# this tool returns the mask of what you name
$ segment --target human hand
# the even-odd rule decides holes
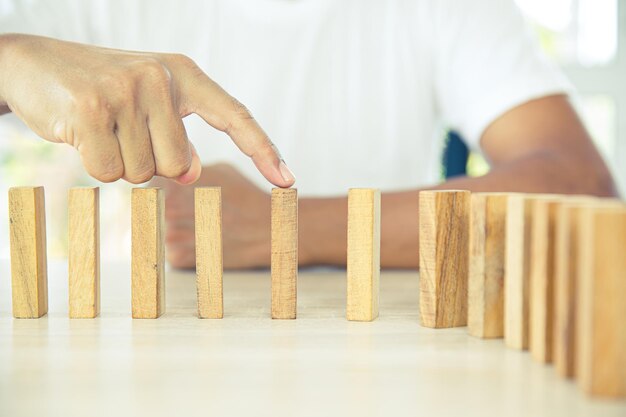
[[[142,183],[156,175],[174,179],[183,184],[193,183],[200,177],[201,167],[200,161],[188,138],[181,119],[192,113],[198,114],[211,126],[228,134],[242,152],[251,157],[256,166],[269,182],[281,187],[291,186],[296,181],[270,140],[245,107],[213,81],[189,58],[182,55],[123,51],[73,43],[35,36],[16,35],[0,35],[0,113],[9,108],[37,134],[48,141],[68,144],[76,148],[88,173],[99,181],[110,182],[122,178],[132,183]]]
[[[220,186],[222,191],[223,266],[227,269],[239,269],[270,266],[270,196],[254,185],[231,165],[218,164],[204,167],[196,186]],[[152,185],[163,187],[165,191],[166,251],[168,261],[175,268],[195,268],[194,191],[194,187],[184,186],[156,177]]]

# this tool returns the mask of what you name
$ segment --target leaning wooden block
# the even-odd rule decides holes
[[[426,327],[439,328],[465,326],[467,322],[468,237],[468,229],[470,205],[470,191],[423,191],[419,193],[420,301],[421,324]]]
[[[9,190],[10,247],[11,258],[12,291],[13,313],[14,318],[38,318],[46,314],[48,309],[47,279],[46,229],[44,187],[16,187]]]
[[[474,193],[471,197],[471,205],[469,251],[468,308],[468,329],[470,335],[483,338],[499,338],[504,336],[504,276],[506,237],[506,215],[508,195],[501,193]]]
[[[271,196],[271,274],[272,292],[271,313],[272,319],[295,319],[297,306],[298,241],[298,212],[297,189],[287,189],[273,188]]]
[[[159,188],[133,188],[132,193],[132,259],[131,263],[132,285],[132,318],[157,318],[165,312],[164,255],[164,200],[163,191]]]
[[[348,229],[347,252],[347,304],[346,315],[348,320],[355,321],[371,321],[378,317],[379,301],[380,251],[380,191],[375,189],[350,189],[348,195]]]
[[[587,243],[579,247],[579,270],[577,286],[578,312],[576,323],[577,361],[576,374],[580,387],[591,395],[626,398],[626,326],[623,321],[626,316],[626,240],[626,208],[586,208],[581,216],[579,225],[580,241]]]
[[[530,236],[531,236],[532,203],[531,199],[534,195],[526,194],[510,194],[507,204],[506,235],[505,252],[504,303],[505,313],[504,335],[506,347],[522,350],[528,349],[529,343],[529,331],[530,323],[529,316],[530,282],[531,248]]]
[[[195,243],[197,286],[198,314],[200,318],[223,318],[223,268],[222,245],[222,214],[221,187],[200,187],[195,189]]]
[[[585,208],[619,207],[623,203],[613,199],[600,199],[591,197],[566,201],[557,208],[555,231],[555,252],[554,313],[553,360],[556,372],[562,377],[571,378],[575,376],[576,362],[576,331],[577,291],[579,252],[587,246],[588,242],[581,240],[579,230],[580,218]]]
[[[90,188],[72,188],[69,193],[68,209],[69,247],[68,251],[69,265],[69,318],[93,318],[99,315],[100,309],[100,263],[99,240],[99,187]]]
[[[565,199],[557,197],[547,196],[532,199],[531,263],[530,280],[530,298],[529,313],[531,322],[529,349],[533,358],[537,361],[544,363],[552,362],[553,342],[554,302],[554,260],[556,209]]]

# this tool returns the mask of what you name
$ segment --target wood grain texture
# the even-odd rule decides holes
[[[468,329],[470,335],[483,338],[501,338],[504,334],[504,276],[506,237],[506,215],[508,195],[500,193],[476,193],[471,195],[471,205],[469,251],[468,308]]]
[[[69,236],[68,247],[69,269],[69,318],[94,318],[100,314],[100,257],[99,242],[100,238],[99,223],[99,188],[94,186],[89,188],[73,188],[69,190],[68,207],[68,222]]]
[[[537,361],[543,363],[548,363],[552,362],[553,342],[554,298],[554,258],[556,210],[561,200],[539,197],[532,200],[531,262],[530,281],[530,300],[529,311],[531,323],[530,328],[531,333],[529,349],[533,358]]]
[[[504,328],[505,346],[515,349],[524,350],[529,348],[529,300],[530,260],[531,244],[530,240],[531,230],[531,220],[532,216],[530,195],[524,194],[510,194],[507,203],[505,257],[504,296],[505,315]]]
[[[222,210],[221,187],[200,187],[195,189],[195,233],[196,275],[198,312],[199,318],[214,318],[219,319],[223,318],[223,264],[222,241]]]
[[[14,318],[39,318],[46,314],[48,309],[47,264],[46,235],[45,202],[44,191],[43,187],[14,187],[9,190],[10,249],[11,257],[12,292],[13,314]]]
[[[579,247],[579,270],[577,288],[578,311],[576,321],[576,374],[579,385],[588,394],[605,397],[626,398],[626,327],[623,322],[626,315],[626,239],[626,208],[585,208],[579,218],[580,242],[587,242]]]
[[[452,191],[423,191],[419,193],[420,303],[421,324],[426,327],[440,328],[466,326],[467,322],[467,301],[468,255],[470,196],[470,191],[450,190]]]
[[[276,319],[295,319],[297,307],[298,244],[298,211],[297,190],[274,188],[271,194],[271,281],[272,285],[271,310],[271,318]]]
[[[165,311],[164,235],[164,198],[163,191],[159,188],[133,188],[132,193],[132,259],[131,264],[132,286],[132,318],[159,318]]]
[[[375,189],[350,189],[348,195],[348,227],[347,250],[347,301],[346,316],[349,321],[371,321],[377,318],[379,313],[380,246],[380,191]]]

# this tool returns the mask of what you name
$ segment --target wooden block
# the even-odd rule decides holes
[[[421,322],[424,327],[439,328],[465,326],[467,323],[468,233],[470,205],[470,191],[423,191],[419,193],[420,303]]]
[[[271,314],[273,319],[296,319],[298,255],[298,213],[297,190],[274,188],[271,195],[271,273],[272,291]]]
[[[626,208],[586,208],[580,217],[579,230],[579,241],[585,243],[579,247],[579,270],[577,286],[578,312],[576,322],[576,351],[576,373],[579,385],[588,394],[607,397],[626,398],[626,327],[624,321],[626,311]]]
[[[504,334],[504,274],[506,238],[506,215],[508,195],[501,193],[476,193],[471,195],[471,204],[469,254],[468,303],[468,329],[470,335],[483,338],[501,338]]]
[[[48,309],[46,231],[44,187],[17,187],[9,189],[10,248],[11,258],[13,316],[16,318],[39,318],[46,314]]]
[[[200,187],[195,189],[195,241],[197,285],[198,314],[200,318],[223,318],[223,268],[222,245],[222,214],[221,187]]]
[[[556,209],[563,200],[556,197],[537,197],[532,199],[531,261],[530,280],[530,294],[529,315],[531,322],[529,348],[532,358],[542,363],[550,363],[552,359],[553,345],[554,299],[554,260]]]
[[[90,188],[72,188],[69,193],[68,210],[69,248],[68,252],[69,262],[69,318],[94,318],[100,314],[100,276],[99,227],[99,187]]]
[[[554,311],[553,360],[556,372],[562,377],[571,378],[575,376],[576,360],[576,322],[577,300],[577,282],[579,255],[579,248],[589,244],[585,241],[581,241],[578,227],[583,209],[587,207],[619,206],[618,200],[600,199],[590,197],[585,199],[568,200],[557,207],[555,230],[555,254]]]
[[[348,228],[347,251],[347,304],[346,315],[348,320],[355,321],[371,321],[378,317],[379,309],[380,244],[380,191],[375,189],[350,189],[348,195]]]
[[[161,188],[133,188],[132,193],[132,263],[132,318],[157,318],[163,314],[165,310],[164,241],[163,231],[164,227],[164,197]]]
[[[528,349],[529,343],[529,293],[530,259],[531,245],[530,241],[531,229],[531,195],[525,194],[510,194],[507,203],[505,257],[504,296],[505,315],[504,334],[506,347],[522,350]]]

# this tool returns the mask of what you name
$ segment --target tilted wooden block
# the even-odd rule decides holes
[[[530,299],[529,312],[531,322],[529,348],[532,358],[542,363],[548,363],[552,361],[553,343],[554,303],[554,258],[556,210],[559,204],[565,201],[562,197],[545,196],[532,199],[531,261],[530,282]]]
[[[422,326],[438,328],[465,326],[467,322],[467,303],[468,255],[470,196],[470,191],[422,191],[419,195],[419,246],[420,268],[420,309]]]
[[[474,193],[471,197],[472,204],[470,222],[468,297],[468,330],[470,335],[485,338],[499,338],[504,336],[504,271],[506,238],[506,215],[508,195],[501,193]]]
[[[298,213],[297,190],[274,188],[271,195],[271,285],[272,289],[271,314],[272,319],[295,319],[297,307],[297,283],[298,261]]]
[[[222,244],[222,212],[221,187],[197,187],[195,191],[195,246],[196,262],[198,314],[200,318],[223,318],[223,267]]]
[[[163,191],[159,188],[133,188],[132,193],[132,259],[131,263],[132,287],[132,318],[157,318],[165,312],[164,235],[164,198]]]
[[[375,189],[350,189],[348,195],[348,229],[347,252],[347,304],[346,315],[348,320],[355,321],[371,321],[378,317],[379,309],[380,244],[380,191]]]
[[[99,315],[100,309],[100,276],[99,227],[99,187],[73,188],[69,190],[68,209],[68,218],[69,240],[68,244],[69,272],[69,318],[93,318]]]
[[[626,314],[626,208],[585,208],[580,217],[579,230],[580,242],[586,242],[579,247],[579,269],[577,290],[576,347],[576,374],[580,387],[591,395],[626,398],[626,326],[624,322]]]
[[[14,318],[38,318],[46,314],[48,309],[47,278],[46,228],[45,213],[45,200],[43,187],[17,187],[9,189],[10,248],[11,258],[12,291],[13,313]]]
[[[505,317],[504,324],[504,335],[506,347],[523,350],[528,349],[529,343],[529,292],[530,260],[531,244],[530,240],[531,232],[532,205],[530,200],[532,196],[527,194],[511,194],[508,199],[507,206],[505,255],[504,300]]]
[[[554,313],[553,358],[555,369],[560,376],[569,378],[575,375],[575,328],[576,290],[575,285],[576,265],[578,261],[578,239],[577,220],[580,210],[580,205],[566,202],[558,206],[556,214],[554,261],[555,274],[554,293]]]

